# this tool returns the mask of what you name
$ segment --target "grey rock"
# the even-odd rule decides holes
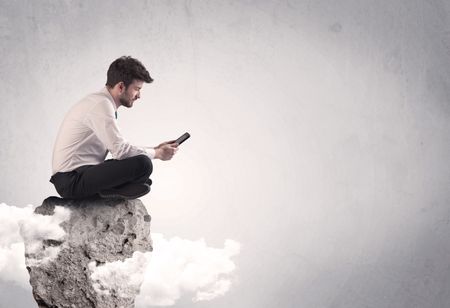
[[[134,252],[138,251],[143,252],[152,251],[152,244],[150,236],[150,218],[144,206],[140,200],[89,199],[85,200],[72,200],[49,197],[40,206],[35,209],[35,214],[46,215],[54,215],[56,206],[61,206],[70,210],[70,218],[60,224],[66,233],[62,239],[44,239],[40,242],[42,251],[60,248],[56,257],[44,262],[34,262],[42,257],[31,249],[27,249],[27,245],[36,245],[31,243],[25,243],[26,262],[34,297],[39,307],[78,308],[91,308],[134,307],[134,296],[124,296],[112,289],[107,292],[99,292],[94,288],[89,264],[101,265],[109,262],[122,261],[133,256]]]

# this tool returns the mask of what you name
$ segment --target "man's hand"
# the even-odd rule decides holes
[[[162,143],[156,147],[155,148],[155,158],[157,159],[164,160],[162,161],[170,160],[178,150],[178,144],[174,142],[176,141],[175,140],[169,141]]]

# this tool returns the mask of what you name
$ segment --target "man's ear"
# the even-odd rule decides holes
[[[122,95],[123,91],[124,93],[126,88],[124,83],[124,81],[123,83],[122,81],[118,83],[120,92]]]
[[[125,90],[126,87],[125,86],[124,82],[120,81],[122,82],[117,83],[114,87],[118,90],[119,94],[122,94]]]

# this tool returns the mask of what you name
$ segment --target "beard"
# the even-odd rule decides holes
[[[128,108],[132,107],[134,99],[130,98],[125,95],[125,92],[124,95],[120,96],[119,99],[121,105]]]

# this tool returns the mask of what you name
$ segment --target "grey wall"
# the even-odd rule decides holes
[[[144,88],[141,101],[131,110],[120,110],[119,119],[124,135],[137,144],[157,144],[189,130],[193,136],[171,162],[155,162],[153,193],[142,200],[151,208],[154,231],[194,239],[202,237],[211,245],[221,245],[226,237],[242,243],[235,284],[224,298],[194,304],[198,307],[412,307],[450,307],[450,191],[450,3],[442,0],[350,1],[0,1],[0,6],[0,78],[2,89],[0,120],[0,201],[12,205],[40,204],[43,198],[55,192],[49,181],[52,146],[60,123],[67,109],[84,95],[103,86],[108,64],[125,53],[139,58],[149,69],[156,82]],[[11,307],[28,307],[32,299],[10,286],[2,286],[2,302]],[[194,307],[186,296],[175,307]]]

